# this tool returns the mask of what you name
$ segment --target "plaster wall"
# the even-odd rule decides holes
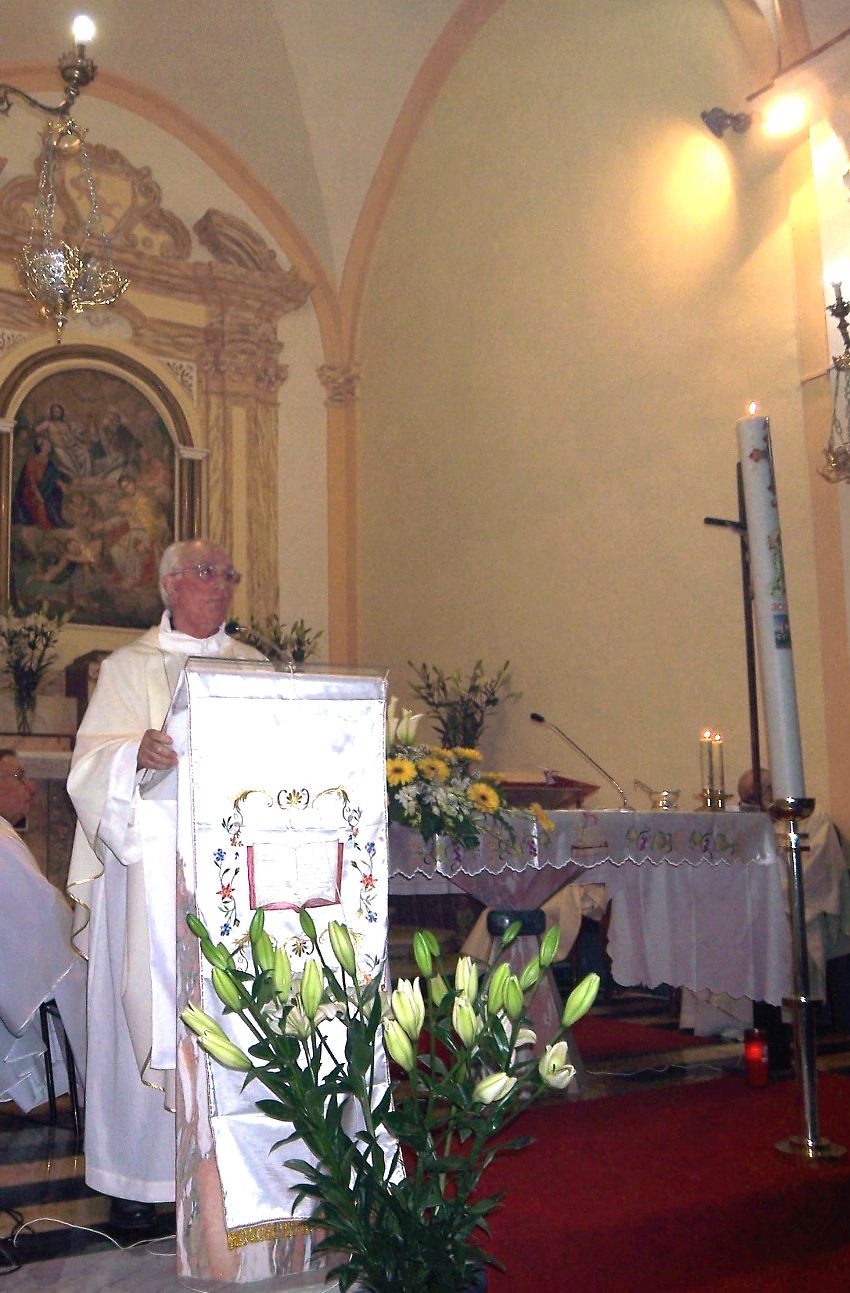
[[[771,415],[808,785],[826,807],[824,720],[810,502],[799,383],[787,176],[781,152],[754,134],[715,142],[698,120],[702,108],[744,100],[752,75],[721,5],[688,0],[651,0],[638,6],[586,1],[534,4],[508,0],[463,56],[425,123],[380,236],[364,306],[361,335],[361,657],[389,665],[392,690],[409,703],[407,659],[468,670],[479,656],[493,670],[508,656],[520,701],[499,708],[485,732],[484,753],[491,767],[548,766],[583,779],[597,779],[577,756],[527,719],[533,708],[563,726],[631,789],[632,778],[680,790],[686,808],[699,788],[697,733],[707,723],[725,732],[730,783],[750,763],[738,544],[732,533],[705,527],[703,517],[737,515],[735,420],[754,397]],[[592,803],[615,807],[616,795],[603,788]]]

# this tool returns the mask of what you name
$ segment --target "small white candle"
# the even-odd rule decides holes
[[[725,794],[725,779],[723,749],[723,738],[719,732],[714,732],[711,748],[711,753],[713,760],[713,784],[715,790],[720,797]]]
[[[737,430],[745,506],[759,662],[759,670],[773,792],[776,798],[805,796],[803,769],[789,618],[776,489],[768,417],[758,414],[758,406],[752,402],[747,409],[749,416],[738,421]]]
[[[713,773],[711,751],[712,753],[713,735],[711,729],[703,729],[700,735],[700,770],[702,787],[704,792],[709,794],[713,793],[712,771]]]

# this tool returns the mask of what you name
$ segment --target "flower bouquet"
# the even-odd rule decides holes
[[[260,909],[249,928],[254,972],[240,971],[224,945],[214,945],[201,921],[187,917],[211,969],[212,986],[232,1019],[236,1041],[210,1016],[192,1004],[181,1015],[209,1056],[267,1089],[257,1108],[282,1124],[283,1134],[275,1149],[301,1142],[316,1162],[290,1157],[285,1165],[301,1174],[293,1206],[307,1199],[313,1204],[312,1223],[325,1232],[316,1249],[344,1256],[331,1272],[343,1293],[355,1285],[372,1293],[455,1293],[484,1286],[477,1271],[496,1261],[477,1244],[498,1197],[483,1197],[478,1188],[482,1174],[495,1157],[529,1142],[501,1134],[518,1112],[548,1089],[564,1089],[573,1075],[563,1031],[590,1008],[599,986],[598,975],[587,976],[569,996],[558,1031],[539,1060],[528,1052],[535,1039],[526,1025],[528,1004],[558,949],[558,927],[548,930],[538,953],[517,976],[501,955],[520,929],[514,924],[504,934],[496,961],[482,972],[470,958],[460,958],[453,978],[448,975],[433,933],[418,931],[412,949],[422,978],[400,980],[390,995],[358,972],[354,943],[347,926],[331,921],[324,950],[309,912],[302,908],[299,921],[312,950],[296,978],[285,950],[272,944]],[[403,1076],[385,1082],[384,1045]]]
[[[389,751],[386,763],[389,819],[416,831],[427,841],[443,834],[465,849],[476,849],[484,833],[501,834],[511,840],[515,837],[510,817],[513,812],[499,790],[499,777],[495,774],[476,771],[482,755],[475,749],[459,747],[448,749],[423,745],[407,745],[395,744]]]
[[[4,649],[8,681],[13,688],[18,732],[22,734],[30,734],[36,703],[36,693],[43,676],[55,659],[55,648],[61,628],[71,617],[72,612],[64,612],[54,616],[49,615],[44,605],[39,611],[20,616],[8,605],[0,618],[0,640]]]

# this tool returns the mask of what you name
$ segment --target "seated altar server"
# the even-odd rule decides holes
[[[14,749],[0,749],[0,906],[4,914],[0,935],[0,1101],[13,1101],[24,1113],[44,1103],[48,1097],[39,1009],[44,1001],[56,1000],[62,1022],[78,1064],[81,1080],[85,1056],[85,964],[71,945],[72,912],[65,898],[45,877],[23,840],[9,823],[25,818],[34,790]],[[58,1095],[69,1089],[62,1047],[53,1046],[55,1088]]]
[[[67,787],[79,818],[67,887],[76,904],[75,944],[88,959],[88,1070],[85,1151],[87,1185],[112,1197],[112,1219],[118,1226],[145,1227],[153,1218],[155,1204],[175,1199],[174,1071],[151,1066],[152,1019],[155,1009],[175,1010],[174,1002],[153,1001],[152,958],[164,932],[174,927],[174,906],[163,912],[147,900],[164,867],[173,875],[176,843],[176,809],[173,802],[152,802],[139,796],[144,777],[173,768],[179,760],[170,737],[161,730],[179,674],[189,656],[258,659],[258,653],[225,634],[224,623],[234,588],[240,579],[226,550],[206,538],[171,544],[160,562],[160,591],[165,608],[160,624],[104,660],[92,698],[78,734]]]

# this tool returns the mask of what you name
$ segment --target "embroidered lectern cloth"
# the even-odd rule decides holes
[[[387,832],[385,802],[384,679],[369,676],[279,672],[266,664],[197,661],[189,661],[175,697],[167,729],[184,752],[178,784],[178,893],[182,867],[187,895],[216,941],[224,942],[242,968],[251,969],[248,930],[255,909],[265,909],[265,928],[275,943],[285,946],[297,977],[311,948],[299,925],[298,908],[309,905],[324,956],[334,962],[326,927],[332,919],[346,923],[352,934],[360,979],[370,981],[384,972],[387,926]],[[287,1134],[286,1124],[274,1122],[254,1108],[266,1092],[254,1081],[242,1090],[244,1077],[206,1059],[210,1117],[230,1243],[291,1233],[292,1222],[309,1216],[309,1200],[293,1211],[291,1190],[298,1177],[282,1165],[287,1158],[311,1158],[297,1141],[270,1155],[271,1146]],[[254,1039],[233,1015],[224,1016],[205,962],[201,965],[201,1004],[246,1051]],[[185,929],[184,913],[177,913],[178,938]]]

